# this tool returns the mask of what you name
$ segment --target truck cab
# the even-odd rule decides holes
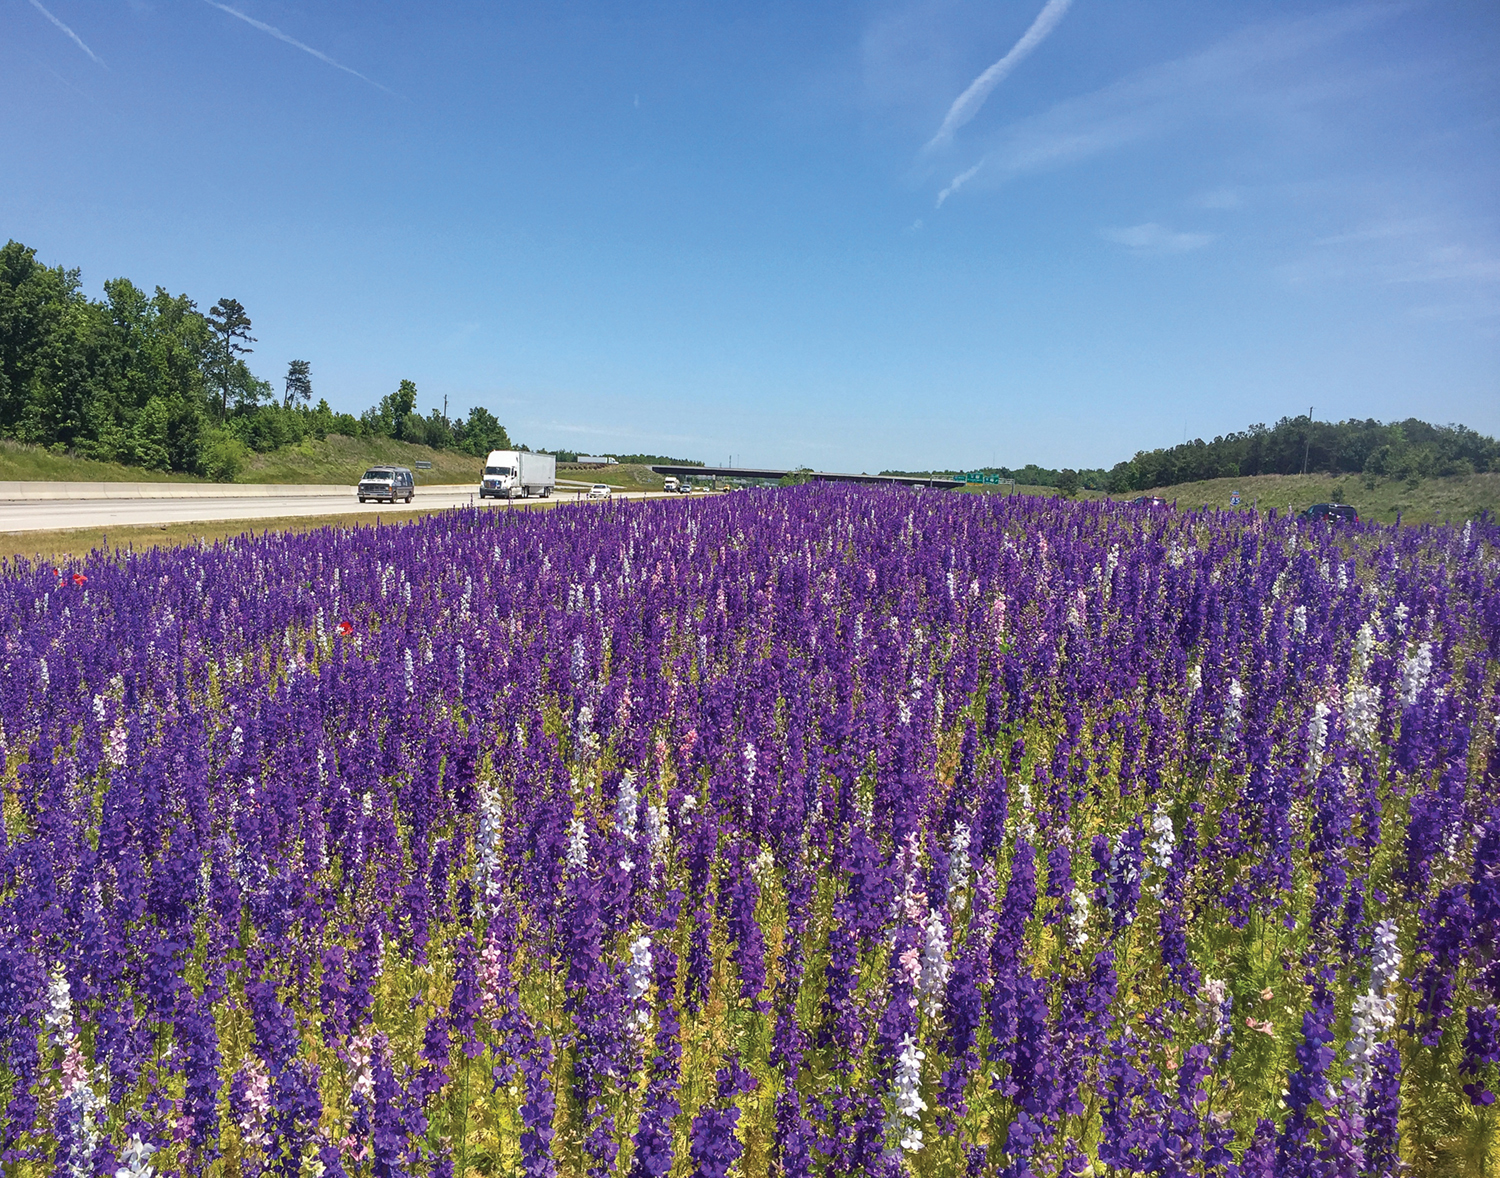
[[[668,492],[676,492],[679,488],[679,484],[678,479],[672,476],[668,476],[664,478],[663,487],[663,491]]]
[[[480,481],[479,492],[480,498],[510,498],[515,495],[518,487],[518,465],[516,452],[494,451],[488,455]]]

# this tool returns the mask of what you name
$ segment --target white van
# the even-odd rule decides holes
[[[414,493],[414,477],[408,468],[396,466],[376,466],[366,471],[359,482],[357,496],[360,503],[365,503],[369,499],[382,499],[394,504],[397,499],[404,499],[407,503],[411,503]]]

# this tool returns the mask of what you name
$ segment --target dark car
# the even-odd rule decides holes
[[[1166,501],[1160,497],[1146,495],[1137,497],[1128,501],[1129,505],[1153,507],[1163,507],[1167,506]]]
[[[1357,511],[1353,506],[1333,503],[1321,503],[1312,505],[1303,513],[1303,518],[1311,521],[1324,520],[1330,520],[1353,523],[1359,523]]]

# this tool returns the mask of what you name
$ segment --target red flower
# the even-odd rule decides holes
[[[75,585],[80,586],[84,584],[87,580],[87,576],[81,573],[74,573],[72,576],[72,580]]]
[[[338,628],[339,633],[343,636],[348,636],[352,634],[353,630],[353,626],[349,621],[345,620],[340,622]]]

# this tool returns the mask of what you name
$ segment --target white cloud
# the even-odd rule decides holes
[[[1247,28],[1195,54],[1149,67],[1099,90],[1060,103],[1039,114],[1002,127],[982,161],[987,182],[997,184],[1025,175],[1060,168],[1150,141],[1196,123],[1248,114],[1292,117],[1350,84],[1345,79],[1284,78],[1277,68],[1390,15],[1393,10],[1383,6],[1339,10],[1319,16]]]
[[[950,195],[955,192],[975,176],[983,164],[977,164],[954,177],[954,178],[938,195],[935,207],[940,208]]]
[[[1143,255],[1156,255],[1188,252],[1206,246],[1214,240],[1214,235],[1207,233],[1174,231],[1153,222],[1128,227],[1101,229],[1100,234],[1104,239],[1128,248],[1131,252]]]
[[[973,118],[982,107],[988,96],[1011,71],[1047,37],[1067,12],[1073,0],[1048,0],[1042,10],[1022,36],[1008,52],[976,78],[952,104],[936,134],[925,148],[930,151],[949,142],[957,130]]]

